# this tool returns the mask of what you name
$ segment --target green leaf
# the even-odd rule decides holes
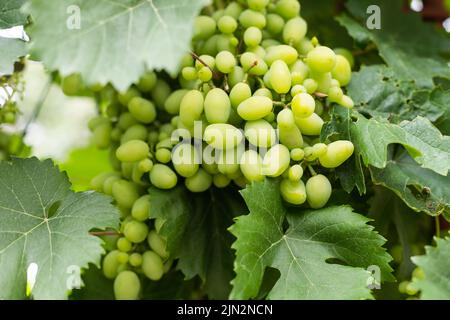
[[[342,27],[343,25],[347,30],[350,36],[359,43],[367,43],[371,41],[370,33],[368,32],[366,28],[362,26],[356,21],[348,15],[344,13],[343,12],[340,16],[336,17],[336,21],[338,21]]]
[[[161,217],[166,220],[160,232],[164,236],[168,239],[168,248],[172,258],[179,259],[177,266],[185,275],[187,279],[191,279],[197,275],[204,281],[204,288],[211,299],[225,299],[231,290],[230,281],[234,277],[233,268],[234,255],[231,246],[234,237],[226,230],[233,223],[233,218],[247,211],[240,196],[234,189],[228,190],[222,190],[212,189],[209,193],[199,194],[189,193],[183,186],[169,191],[164,191],[154,188],[150,189],[151,205],[151,218]]]
[[[12,74],[14,70],[14,64],[18,59],[18,58],[26,55],[25,42],[19,39],[6,38],[0,37],[0,74]]]
[[[372,179],[376,184],[380,184],[392,190],[410,207],[416,211],[421,211],[434,216],[440,214],[446,210],[450,210],[450,175],[444,176],[427,169],[420,167],[408,154],[404,153],[394,159],[389,160],[385,168],[379,169],[371,166]]]
[[[189,49],[189,43],[193,30],[193,19],[208,1],[204,0],[123,0],[119,1],[63,0],[56,1],[34,0],[29,3],[28,11],[35,22],[27,30],[32,40],[31,51],[34,56],[45,63],[50,70],[58,70],[64,76],[77,72],[81,73],[85,81],[89,84],[110,82],[120,91],[125,90],[141,76],[146,69],[164,69],[173,74],[177,71],[180,59]],[[79,29],[73,27],[71,21],[73,13],[67,13],[69,7],[75,5],[80,9],[81,24]]]
[[[422,168],[430,169],[442,175],[447,175],[450,165],[450,137],[442,135],[431,123],[428,119],[419,116],[412,121],[404,121],[398,125],[390,123],[384,119],[367,119],[361,115],[357,115],[358,119],[351,128],[352,140],[361,155],[366,166],[371,165],[378,168],[384,168],[387,164],[387,147],[391,144],[400,144],[404,146],[416,162],[420,164]]]
[[[5,29],[20,25],[24,25],[26,23],[27,17],[26,15],[22,13],[20,9],[27,0],[3,0],[0,4],[0,29]]]
[[[409,80],[414,80],[419,87],[433,87],[433,77],[450,78],[450,71],[445,60],[441,54],[449,51],[450,47],[447,36],[437,31],[433,25],[422,22],[420,15],[412,12],[405,13],[402,9],[403,1],[395,0],[390,1],[378,0],[349,0],[346,5],[351,14],[358,20],[358,24],[363,27],[357,28],[355,22],[348,17],[340,18],[339,22],[343,25],[356,40],[366,40],[363,33],[376,44],[381,56],[400,79]],[[369,16],[366,12],[369,5],[377,5],[380,9],[381,29],[369,30],[366,26],[366,21]]]
[[[142,297],[146,300],[168,300],[181,299],[185,298],[184,285],[186,284],[183,274],[179,271],[173,271],[165,275],[161,280],[157,281],[151,281],[147,279],[143,282]]]
[[[235,263],[236,278],[232,281],[233,287],[231,299],[246,299],[255,297],[258,293],[266,267],[277,268],[282,274],[268,295],[268,299],[367,299],[372,297],[367,285],[370,274],[365,269],[372,265],[379,266],[383,280],[391,280],[390,257],[381,246],[386,242],[367,224],[370,220],[354,212],[347,206],[338,206],[315,210],[288,209],[284,206],[278,191],[278,182],[274,180],[267,180],[260,183],[254,183],[241,192],[250,210],[249,215],[239,217],[230,230],[238,238],[233,245],[237,255]],[[284,223],[286,218],[289,226],[285,232]]]
[[[41,162],[35,158],[28,159],[13,159],[11,163],[0,162],[0,271],[0,299],[22,299],[26,296],[27,268],[32,263],[38,264],[38,271],[32,295],[35,299],[62,299],[67,298],[68,267],[77,266],[81,269],[87,267],[89,263],[99,264],[101,255],[104,251],[99,238],[89,235],[89,231],[94,228],[118,227],[119,213],[112,205],[109,197],[95,193],[74,193],[70,191],[70,185],[66,175],[62,173],[48,160]]]
[[[427,300],[446,300],[450,299],[450,238],[440,239],[442,238],[435,238],[436,243],[436,247],[428,246],[426,248],[426,255],[413,257],[413,262],[423,270],[425,275],[424,279],[413,278],[413,285],[421,290],[420,298]]]
[[[352,98],[359,111],[374,117],[378,116],[387,118],[392,122],[398,123],[402,120],[411,120],[418,116],[425,117],[434,122],[440,118],[444,113],[450,101],[450,91],[446,92],[438,88],[432,90],[426,89],[418,89],[413,80],[403,80],[397,79],[394,71],[389,67],[382,65],[374,65],[370,66],[363,66],[360,71],[353,74],[352,80],[348,87],[348,93]]]
[[[87,268],[82,275],[83,287],[79,289],[74,290],[70,297],[71,300],[114,300],[113,281],[105,277],[101,269],[90,263],[88,270]]]

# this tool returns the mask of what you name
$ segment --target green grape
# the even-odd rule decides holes
[[[219,9],[217,10],[212,14],[212,18],[216,21],[217,21],[225,14],[225,10],[223,9]]]
[[[151,249],[152,250],[158,254],[163,260],[165,260],[169,257],[169,253],[167,251],[167,243],[165,239],[159,235],[158,235],[156,231],[153,230],[149,232],[147,240],[149,245]]]
[[[128,108],[131,114],[140,122],[147,124],[153,122],[156,118],[156,110],[154,105],[151,101],[144,99],[140,97],[136,97],[131,99],[128,105]]]
[[[165,165],[161,164],[155,164],[150,172],[150,180],[152,184],[156,187],[160,189],[171,189],[176,186],[177,182],[177,176],[173,171],[172,169]]]
[[[134,219],[138,221],[144,221],[148,219],[149,217],[150,211],[149,213],[150,207],[150,197],[147,193],[147,195],[142,196],[135,201],[133,205],[131,210],[131,214]]]
[[[341,87],[341,86],[338,80],[334,79],[331,79],[331,87]]]
[[[164,108],[169,114],[174,115],[178,114],[179,113],[181,101],[188,91],[188,90],[184,89],[180,89],[171,93],[171,94],[167,99],[164,104]],[[195,69],[191,67],[191,68],[195,70]]]
[[[236,174],[240,175],[239,174],[239,161],[241,154],[238,149],[227,149],[229,150],[222,151],[219,155],[218,160],[217,158],[219,172],[227,176],[231,179],[235,178]]]
[[[351,69],[354,67],[354,58],[352,54],[348,49],[342,48],[335,48],[334,51],[336,54],[342,56],[346,58],[349,64]]]
[[[113,250],[106,255],[103,260],[102,269],[104,276],[109,279],[113,279],[116,278],[118,272],[117,272],[119,265],[118,259],[117,258],[119,254],[119,250]]]
[[[238,82],[240,83],[235,84],[231,90],[229,96],[230,101],[233,108],[237,108],[238,105],[243,101],[251,97],[251,95],[252,95],[250,86],[246,83],[242,82]]]
[[[332,86],[332,80],[333,80],[330,72],[324,73],[320,73],[311,71],[310,75],[317,83],[317,91],[322,93],[327,94],[329,90]]]
[[[120,116],[117,124],[119,128],[125,131],[126,130],[133,125],[138,124],[138,121],[134,118],[132,114],[128,112],[125,112],[120,115]]]
[[[290,109],[284,109],[280,111],[277,117],[279,141],[289,149],[292,149],[302,147],[303,143],[303,138],[301,133],[299,129],[296,125],[295,120],[293,113]]]
[[[123,237],[122,237],[117,240],[117,249],[122,252],[128,252],[132,250],[132,244],[127,238]]]
[[[299,161],[303,160],[304,156],[304,152],[303,149],[299,148],[295,148],[290,151],[290,156],[293,161]]]
[[[258,46],[252,47],[247,48],[247,51],[256,54],[259,58],[264,59],[264,58],[266,54],[266,50],[261,46],[257,45]]]
[[[216,44],[216,52],[225,51],[233,52],[235,51],[236,43],[236,38],[232,35],[231,35],[222,34],[217,37]]]
[[[284,26],[285,23],[283,18],[279,15],[277,14],[271,13],[266,15],[267,24],[266,25],[266,30],[272,34],[272,35],[276,35],[280,34],[283,30]]]
[[[157,75],[153,72],[147,72],[140,78],[136,86],[142,92],[150,92],[156,84],[157,80]]]
[[[238,19],[240,14],[242,11],[243,10],[241,5],[239,3],[235,2],[232,2],[228,4],[224,11],[224,14],[227,15],[231,16],[236,19]]]
[[[330,102],[336,102],[341,101],[344,94],[341,88],[339,87],[331,87],[328,92],[328,98]]]
[[[321,117],[314,113],[312,115],[306,118],[295,117],[295,121],[300,130],[302,134],[307,135],[320,135],[324,122]]]
[[[207,82],[211,80],[213,75],[211,69],[210,71],[209,67],[202,67],[197,73],[198,79],[203,82]]]
[[[62,79],[61,88],[65,95],[70,96],[74,96],[78,94],[82,91],[83,87],[83,84],[82,79],[80,74],[76,73],[77,74],[72,74]]]
[[[306,193],[305,186],[302,180],[296,181],[292,181],[288,179],[283,179],[280,185],[280,193],[283,199],[290,204],[299,205],[303,204],[306,200]]]
[[[180,120],[184,125],[189,126],[193,125],[193,122],[200,119],[201,115],[203,112],[204,104],[204,100],[203,95],[200,91],[196,90],[191,90],[185,94],[181,101],[180,106]]]
[[[302,93],[307,93],[306,88],[302,85],[297,84],[293,86],[292,87],[290,93],[292,97],[294,97],[299,94]]]
[[[120,103],[124,106],[128,106],[128,105],[132,98],[139,97],[141,96],[140,92],[133,87],[131,87],[126,91],[118,94],[118,99]]]
[[[309,73],[309,69],[307,65],[301,60],[297,60],[292,64],[290,68],[293,85],[298,85],[303,84],[304,80],[308,77]]]
[[[353,108],[354,107],[354,103],[352,99],[348,96],[347,95],[343,95],[340,100],[341,101],[337,101],[338,104],[349,109]]]
[[[261,42],[261,46],[266,49],[268,49],[275,46],[281,45],[281,42],[277,41],[279,40],[271,39],[265,39],[263,34],[263,41]]]
[[[296,49],[300,55],[305,56],[312,50],[315,48],[311,42],[311,40],[305,37],[296,45]]]
[[[262,172],[265,176],[274,177],[280,176],[289,166],[290,160],[290,154],[289,149],[285,146],[281,144],[277,144],[268,150],[264,157],[262,167]]]
[[[109,147],[111,142],[111,134],[112,128],[110,123],[104,123],[106,124],[101,124],[96,127],[93,132],[92,136],[92,140],[93,144],[97,146],[100,149],[105,149]]]
[[[326,144],[322,143],[317,143],[312,146],[313,150],[313,155],[317,158],[325,154],[326,154],[328,146]]]
[[[241,55],[240,60],[241,64],[245,71],[249,73],[250,74],[259,76],[263,75],[267,72],[268,68],[268,67],[264,60],[254,53],[250,52],[245,52],[245,53]]]
[[[289,69],[286,63],[282,60],[277,60],[272,63],[270,70],[270,82],[272,87],[277,93],[282,94],[289,92],[291,85],[291,74]]]
[[[300,164],[296,164],[289,168],[288,173],[288,179],[293,182],[299,182],[303,175],[303,169]]]
[[[303,18],[299,17],[295,17],[287,21],[283,29],[283,41],[287,44],[295,46],[298,45],[305,36],[307,32],[307,24]]]
[[[113,176],[118,177],[120,176],[117,173],[113,172],[103,172],[94,177],[90,182],[90,187],[91,185],[92,189],[100,192],[103,192],[103,186],[106,179]]]
[[[149,147],[147,143],[141,140],[130,140],[121,145],[116,151],[116,156],[120,161],[125,162],[132,162],[139,161],[146,158],[149,153]]]
[[[340,86],[344,86],[348,85],[351,79],[351,66],[347,59],[344,56],[340,55],[336,55],[336,63],[334,67],[331,72],[333,78],[340,82]]]
[[[253,96],[263,96],[268,98],[272,100],[273,98],[272,93],[269,89],[265,88],[261,88],[257,90],[253,93]]]
[[[309,52],[306,59],[306,62],[309,68],[316,72],[325,73],[332,71],[336,63],[336,55],[333,50],[327,47],[323,46],[318,46]]]
[[[167,149],[163,148],[161,148],[157,150],[155,154],[156,160],[162,163],[169,163],[171,159],[171,151]]]
[[[120,175],[114,175],[105,179],[104,183],[103,184],[103,192],[108,195],[112,195],[112,187],[115,182],[119,180],[120,180]]]
[[[284,128],[288,128],[293,127],[296,125],[294,115],[292,110],[288,108],[286,108],[279,112],[277,116],[277,121],[278,127]]]
[[[275,12],[285,19],[287,20],[293,18],[299,14],[300,10],[300,3],[296,0],[281,0],[276,3]]]
[[[114,281],[114,293],[116,300],[138,300],[141,287],[140,281],[138,277],[135,273],[131,271],[125,270],[118,274],[117,278]]]
[[[241,25],[245,28],[248,28],[253,26],[262,29],[266,26],[266,19],[264,14],[260,12],[249,9],[245,9],[247,10],[242,11],[239,17],[239,21]]]
[[[133,169],[134,167],[134,163],[132,162],[125,162],[121,163],[121,171],[124,178],[129,179],[131,178]]]
[[[172,156],[172,162],[175,170],[180,176],[188,178],[194,175],[198,171],[199,167],[199,161],[200,161],[198,153],[195,147],[190,144],[184,143],[180,143],[174,148]]]
[[[190,53],[185,53],[181,59],[180,66],[180,68],[188,67],[192,67],[194,64],[194,60],[191,54]]]
[[[417,267],[413,270],[412,274],[412,278],[414,279],[423,280],[425,278],[425,274],[423,269],[419,267]]]
[[[408,281],[403,281],[398,285],[398,289],[400,293],[407,294],[407,286],[408,286],[410,282]]]
[[[314,154],[314,149],[312,147],[308,146],[304,148],[304,153],[305,153],[304,157],[306,161],[310,161],[311,162],[317,159],[317,158]]]
[[[319,156],[319,161],[322,166],[328,168],[335,168],[339,166],[347,160],[352,155],[354,150],[354,146],[352,142],[344,140],[339,140],[329,144],[326,151],[323,155]]]
[[[245,151],[240,160],[240,169],[245,178],[250,182],[257,181],[264,181],[264,176],[262,173],[262,160],[259,154],[254,150]]]
[[[316,100],[315,106],[315,110],[314,112],[320,116],[323,114],[324,110],[324,108],[322,102],[319,101],[321,100]]]
[[[142,264],[143,259],[141,254],[137,253],[132,253],[129,257],[129,264],[134,267],[140,267]]]
[[[213,56],[209,55],[201,55],[195,62],[195,66],[197,69],[198,70],[206,66],[204,65],[206,64],[210,69],[214,69],[215,67],[215,59]]]
[[[142,256],[143,259],[142,264],[142,271],[144,272],[145,276],[149,278],[151,280],[156,281],[160,280],[164,273],[164,267],[163,262],[160,256],[154,252],[152,251],[146,251]]]
[[[228,82],[231,88],[232,88],[237,84],[243,81],[245,77],[245,73],[241,66],[235,66],[231,72],[231,73],[228,74]]]
[[[229,98],[226,92],[219,88],[215,88],[210,90],[206,96],[204,102],[204,111],[207,121],[212,124],[217,123],[226,123],[230,115],[231,103]]]
[[[303,85],[305,87],[308,94],[312,94],[317,91],[318,85],[317,81],[316,81],[313,79],[309,78],[304,80]]]
[[[276,46],[271,46],[267,49],[266,54],[264,61],[270,66],[274,62],[278,60],[282,60],[283,61],[288,65],[290,65],[296,62],[298,57],[298,54],[296,50],[290,46],[286,45],[274,45]]]
[[[244,132],[245,136],[252,145],[259,147],[267,148],[272,146],[276,141],[276,131],[269,122],[263,119],[252,121],[247,121],[245,125]]]
[[[196,40],[202,40],[210,38],[215,32],[216,30],[216,23],[214,19],[208,16],[201,15],[201,16],[196,17],[194,23],[194,30],[193,39]]]
[[[110,136],[111,140],[115,142],[119,142],[121,139],[122,134],[122,130],[120,128],[116,127],[111,130],[111,134]]]
[[[91,131],[95,131],[93,130],[100,125],[107,124],[111,123],[109,122],[111,121],[107,118],[103,116],[98,116],[91,118],[88,122],[88,127]]]
[[[212,163],[212,162],[210,163],[202,163],[202,168],[207,172],[212,175],[214,175],[220,173],[218,169],[218,165],[216,163]]]
[[[235,147],[243,141],[243,135],[241,131],[235,127],[229,124],[212,124],[207,126],[204,132],[203,139],[204,141],[216,149],[230,149]]]
[[[295,95],[291,102],[291,107],[295,117],[302,118],[307,118],[311,116],[314,112],[315,110],[315,101],[313,97],[309,94],[307,93],[300,93],[296,95]]]
[[[126,208],[131,208],[135,201],[139,198],[139,194],[137,186],[133,183],[126,180],[116,180],[112,185],[112,194],[118,204]]]
[[[234,56],[231,52],[227,51],[220,51],[216,56],[216,66],[219,71],[226,74],[232,72],[236,64],[236,60]]]
[[[224,15],[218,20],[217,25],[219,31],[225,34],[231,34],[236,30],[238,25],[236,19],[230,16]]]
[[[197,79],[197,69],[193,67],[184,67],[181,72],[181,74],[184,79],[189,81],[193,81]]]
[[[120,264],[124,264],[128,263],[129,257],[129,255],[127,253],[123,252],[119,252],[119,255],[118,253],[117,259]]]
[[[269,1],[270,0],[247,0],[247,4],[249,8],[253,10],[260,11],[264,10],[267,5],[268,5]]]
[[[323,175],[319,174],[309,178],[306,184],[306,191],[308,204],[314,209],[318,209],[324,207],[328,201],[331,195],[332,191],[332,187],[327,177]]]
[[[244,41],[244,43],[249,47],[255,47],[259,45],[262,39],[262,34],[261,30],[255,27],[250,27],[245,30],[243,37]]]
[[[133,221],[128,222],[125,227],[124,230],[124,234],[126,238],[130,241],[134,243],[139,243],[143,242],[146,238],[149,231],[148,227],[144,222],[135,220],[131,220]]]
[[[239,104],[237,108],[237,112],[241,118],[248,121],[251,120],[257,120],[265,117],[272,111],[273,107],[273,103],[271,99],[263,96],[252,96]]]
[[[223,188],[227,187],[230,183],[231,181],[228,177],[221,173],[220,173],[213,175],[213,184],[218,188]]]
[[[132,140],[139,140],[144,141],[148,138],[148,133],[147,129],[144,125],[140,124],[136,124],[131,126],[122,134],[121,140],[120,138],[121,144],[124,144]]]
[[[164,80],[160,79],[158,79],[155,85],[151,91],[151,96],[156,107],[162,110],[164,109],[164,104],[166,100],[171,93],[172,91],[170,87]]]

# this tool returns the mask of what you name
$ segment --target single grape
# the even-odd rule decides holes
[[[295,97],[298,94],[303,93],[307,93],[307,92],[306,88],[302,85],[297,84],[293,86],[292,87],[290,92],[291,96]]]
[[[83,88],[83,84],[82,79],[80,74],[76,73],[77,74],[72,74],[62,79],[61,87],[65,95],[70,96],[74,96],[80,93],[80,92]]]
[[[316,158],[321,156],[327,153],[327,148],[328,148],[326,144],[322,143],[317,143],[312,146],[313,149],[313,153]]]
[[[277,14],[271,13],[266,15],[267,24],[266,26],[266,30],[273,35],[277,35],[281,33],[283,29],[285,23],[283,18],[279,15]]]
[[[238,115],[245,120],[257,120],[265,117],[271,112],[273,107],[273,103],[271,99],[263,96],[253,96],[241,102],[237,108]]]
[[[218,188],[223,188],[227,187],[230,183],[231,181],[228,177],[221,173],[218,173],[213,176],[213,184]]]
[[[354,58],[352,54],[348,49],[342,48],[335,48],[334,51],[337,54],[335,55],[340,55],[346,58],[349,63],[351,68],[355,67],[354,66]]]
[[[215,32],[216,30],[216,23],[212,17],[202,15],[197,17],[196,16],[194,23],[194,32],[193,39],[196,40],[202,40],[210,38]]]
[[[262,174],[271,177],[275,177],[279,176],[289,167],[290,159],[290,154],[289,149],[285,146],[281,144],[277,144],[268,150],[264,157],[262,167]]]
[[[125,252],[119,252],[118,257],[117,255],[117,259],[119,263],[120,264],[124,264],[128,263],[129,257],[129,255]]]
[[[288,179],[283,179],[280,185],[280,193],[283,199],[287,202],[291,204],[298,205],[303,204],[306,200],[306,193],[305,186],[302,180],[296,181],[292,181]]]
[[[117,124],[119,128],[123,130],[127,130],[130,127],[136,124],[138,124],[138,122],[129,112],[125,112],[120,115],[120,116]]]
[[[216,66],[219,71],[226,74],[231,73],[236,64],[236,60],[234,56],[231,52],[227,51],[220,51],[216,56]]]
[[[249,150],[245,151],[240,160],[240,169],[245,178],[250,182],[257,181],[264,181],[264,176],[262,173],[262,160],[259,154],[254,150]]]
[[[195,147],[190,144],[184,143],[179,143],[174,149],[172,153],[172,161],[175,171],[181,176],[187,178],[193,176],[197,172],[199,168],[200,158],[198,153]]]
[[[224,15],[218,20],[217,25],[219,31],[225,34],[231,34],[236,30],[238,25],[236,19],[230,16],[226,15]]]
[[[213,75],[211,69],[208,67],[204,66],[199,69],[197,73],[198,79],[203,82],[207,82],[211,80]]]
[[[160,162],[165,164],[170,162],[171,158],[171,151],[167,149],[163,148],[161,148],[157,150],[155,154],[156,160]]]
[[[328,98],[330,102],[337,102],[341,101],[344,94],[341,88],[339,87],[331,87],[328,92]]]
[[[138,221],[145,221],[149,218],[150,210],[150,197],[148,194],[142,196],[135,201],[133,205],[131,210],[131,214],[134,219]]]
[[[155,164],[150,172],[150,180],[152,184],[156,187],[160,189],[171,189],[176,186],[177,182],[177,176],[172,170],[172,169],[165,165],[161,164]]]
[[[268,5],[269,1],[270,0],[247,0],[247,4],[249,8],[253,10],[260,11],[264,10],[267,5]]]
[[[152,71],[148,72],[146,72],[139,80],[136,86],[142,92],[149,92],[153,89],[156,84],[157,80],[157,75]]]
[[[245,28],[248,28],[253,26],[262,29],[265,27],[266,23],[266,19],[264,14],[260,12],[249,9],[245,9],[247,10],[242,11],[239,17],[239,21],[241,25]]]
[[[245,30],[243,37],[244,41],[244,43],[249,47],[254,47],[259,45],[262,39],[262,34],[261,30],[255,27],[250,27]]]
[[[119,263],[117,258],[119,253],[119,251],[117,250],[113,250],[106,255],[103,260],[102,269],[104,276],[109,279],[113,279],[116,278],[118,272],[117,271],[120,264]]]
[[[133,183],[126,180],[121,179],[116,181],[112,185],[112,194],[117,203],[122,206],[126,208],[131,208],[135,201],[139,198],[139,194],[138,187]]]
[[[167,245],[167,243],[165,239],[159,235],[158,235],[156,231],[153,230],[149,232],[147,240],[149,245],[151,249],[155,252],[164,260],[166,260],[169,256],[169,254],[166,249]]]
[[[295,47],[299,54],[305,56],[312,50],[314,49],[314,47],[309,38],[306,37],[302,39]]]
[[[149,231],[148,227],[144,222],[135,220],[131,220],[133,221],[128,222],[125,227],[124,230],[124,234],[126,238],[130,241],[134,243],[139,243],[143,242],[146,238]]]
[[[181,101],[180,106],[180,120],[184,125],[188,126],[192,125],[194,121],[199,120],[203,112],[204,104],[204,100],[203,95],[200,91],[196,90],[191,90],[185,94]]]
[[[327,177],[321,174],[318,174],[308,179],[306,186],[307,201],[311,208],[318,209],[324,207],[328,201],[331,195],[332,191],[332,187]]]
[[[354,146],[352,142],[344,140],[339,140],[329,144],[326,151],[323,155],[319,156],[319,161],[322,166],[328,168],[335,168],[339,166],[347,160],[352,155],[354,150]]]
[[[142,264],[142,269],[145,275],[146,276],[151,280],[156,281],[160,280],[162,276],[164,273],[164,267],[163,262],[160,256],[154,252],[152,251],[146,251],[142,256],[143,259]]]
[[[307,93],[300,93],[296,95],[292,99],[291,103],[291,107],[295,117],[302,118],[307,118],[311,116],[314,112],[315,108],[315,101],[313,97],[309,94]]]
[[[250,74],[260,76],[264,75],[267,71],[268,67],[264,60],[254,53],[250,52],[246,52],[241,55],[240,60],[242,66],[245,71]]]
[[[279,141],[289,149],[299,148],[303,146],[303,138],[301,133],[299,129],[296,125],[295,120],[293,113],[291,109],[284,109],[280,111],[277,117]]]
[[[110,123],[105,123],[97,126],[94,130],[92,136],[92,143],[100,149],[105,149],[109,147],[111,143],[111,134],[112,128]]]
[[[135,273],[131,271],[125,270],[118,274],[117,278],[114,281],[114,292],[116,300],[138,300],[141,287],[140,281],[138,277]]]
[[[119,175],[114,175],[105,179],[104,183],[102,188],[104,193],[108,195],[112,195],[112,187],[115,182],[121,179]]]
[[[137,253],[132,253],[129,257],[129,264],[134,267],[140,267],[142,264],[143,259],[141,254]]]
[[[291,85],[291,74],[289,69],[286,63],[282,60],[277,60],[272,63],[270,70],[270,80],[271,86],[277,93],[282,94],[289,92]]]
[[[331,72],[334,79],[338,80],[341,86],[345,86],[348,85],[351,79],[351,66],[347,59],[344,56],[340,55],[336,55],[336,63],[334,67]]]
[[[295,85],[301,85],[307,78],[309,74],[309,67],[301,60],[297,60],[297,61],[293,63],[290,67],[292,80],[292,84]]]
[[[287,21],[283,29],[283,40],[285,43],[293,46],[298,45],[305,36],[307,32],[307,24],[303,18],[299,17],[295,17]]]
[[[229,98],[226,92],[219,88],[215,88],[210,90],[206,96],[204,102],[204,110],[206,118],[209,123],[226,123],[230,115],[231,103]]]
[[[312,70],[317,72],[324,73],[332,71],[336,63],[336,55],[333,50],[327,47],[323,46],[318,46],[309,52],[306,59],[307,64]]]
[[[284,61],[287,65],[291,65],[297,61],[298,55],[297,51],[292,47],[288,45],[274,45],[276,46],[271,46],[267,49],[266,54],[264,60],[270,67],[274,61],[280,60]]]
[[[303,169],[300,164],[296,164],[289,168],[288,173],[288,179],[291,181],[295,182],[300,181],[303,175]]]
[[[156,118],[156,110],[154,105],[151,101],[144,99],[140,97],[135,97],[130,100],[128,107],[131,114],[140,122],[147,124],[153,122]]]
[[[314,112],[312,115],[306,118],[295,117],[295,121],[302,134],[307,135],[320,135],[324,122],[322,118],[316,114]]]
[[[242,6],[237,2],[230,2],[227,6],[224,11],[224,14],[227,15],[231,16],[236,19],[238,19],[240,14],[243,10]]]
[[[290,151],[291,160],[292,159],[294,161],[299,161],[303,160],[304,156],[304,152],[303,149],[299,148],[295,148]]]
[[[241,143],[243,139],[243,135],[241,131],[235,127],[229,124],[212,124],[207,126],[204,132],[203,136],[203,140],[214,148],[217,149],[228,149],[236,147],[237,145]]]
[[[175,115],[179,113],[181,101],[188,91],[188,90],[184,89],[180,89],[171,93],[169,97],[167,99],[164,104],[164,109],[170,114]],[[193,67],[189,67],[191,68],[195,70]]]
[[[233,88],[236,84],[241,82],[243,81],[245,77],[245,73],[242,67],[238,66],[235,66],[231,72],[231,73],[228,74],[228,82],[231,88]]]
[[[134,140],[139,140],[144,141],[148,138],[148,133],[147,129],[144,125],[140,124],[136,124],[131,126],[122,134],[122,136],[120,140],[121,144],[124,144],[129,141]]]
[[[94,177],[90,182],[90,187],[91,185],[92,189],[100,192],[103,192],[103,187],[104,181],[108,178],[113,176],[118,177],[120,176],[117,173],[113,172],[103,172]]]
[[[276,134],[275,130],[270,123],[265,120],[261,119],[260,120],[250,121],[246,122],[245,126],[244,131],[245,136],[252,145],[259,147],[267,148],[272,146],[276,141]]]
[[[293,18],[299,14],[300,10],[300,3],[296,0],[281,0],[276,3],[275,11],[278,14],[282,17],[287,20]]]
[[[164,104],[166,100],[172,91],[172,90],[167,82],[161,79],[158,79],[155,85],[151,91],[151,96],[153,100],[153,102],[156,106],[158,109],[163,110],[164,108]]]
[[[251,97],[251,95],[252,95],[250,86],[246,83],[242,82],[238,82],[240,83],[235,84],[231,90],[229,96],[232,107],[235,108],[243,101]]]
[[[205,65],[211,69],[214,69],[215,67],[215,59],[213,56],[204,54],[199,57],[201,59],[197,59],[195,62],[195,66],[197,69],[198,70],[204,67],[205,67]]]
[[[318,85],[317,81],[313,80],[315,79],[308,78],[304,80],[303,85],[306,89],[308,94],[312,94],[317,91]]]
[[[132,244],[127,238],[123,237],[122,237],[117,240],[117,249],[122,252],[128,252],[132,250]]]
[[[139,140],[130,140],[121,145],[116,151],[116,156],[120,161],[125,162],[132,162],[139,161],[147,157],[149,153],[149,147],[147,143],[143,141]]]
[[[348,96],[347,95],[343,95],[340,100],[340,101],[336,102],[342,106],[347,108],[350,109],[354,107],[354,103],[352,99]]]

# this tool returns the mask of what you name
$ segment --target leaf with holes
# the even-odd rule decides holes
[[[75,267],[84,268],[90,263],[99,264],[101,255],[104,251],[100,239],[89,234],[90,230],[96,228],[103,229],[108,227],[115,228],[119,221],[119,212],[112,206],[110,197],[91,192],[77,193],[70,191],[70,184],[65,174],[60,172],[49,159],[42,162],[34,158],[28,159],[13,159],[11,163],[0,161],[0,299],[21,299],[26,297],[27,269],[31,263],[37,263],[38,270],[32,296],[36,299],[66,299],[69,291],[68,284],[71,269]]]
[[[29,3],[28,10],[34,22],[28,31],[32,40],[31,51],[34,56],[45,63],[50,70],[59,70],[63,76],[78,72],[88,84],[111,82],[118,90],[123,91],[139,78],[146,69],[164,69],[173,74],[177,71],[180,59],[189,49],[189,43],[193,30],[193,19],[208,1],[204,0],[123,0],[119,1],[63,0],[56,1],[36,0]]]
[[[232,246],[236,251],[235,271],[237,275],[232,284],[231,299],[246,299],[256,297],[259,291],[266,267],[277,268],[280,272],[280,277],[268,294],[268,299],[367,299],[372,297],[368,285],[371,275],[366,269],[370,266],[377,266],[381,274],[381,280],[392,280],[391,269],[389,265],[390,257],[382,247],[385,240],[367,224],[370,220],[356,213],[349,206],[337,206],[316,210],[289,209],[283,204],[278,189],[278,183],[273,180],[267,180],[247,187],[242,193],[250,211],[249,215],[239,217],[230,231],[238,238]],[[285,231],[285,218],[289,225]]]

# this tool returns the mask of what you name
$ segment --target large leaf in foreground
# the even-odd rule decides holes
[[[413,279],[414,286],[420,289],[421,293],[420,295],[421,299],[428,299],[436,300],[441,299],[446,300],[450,300],[450,238],[443,239],[435,238],[437,244],[435,247],[427,246],[425,255],[413,257],[412,259],[415,264],[423,269],[425,275],[425,279]]]
[[[94,228],[117,227],[119,215],[116,209],[111,205],[109,197],[94,193],[74,193],[70,191],[70,185],[66,175],[62,173],[48,160],[41,162],[35,158],[29,159],[13,159],[12,163],[0,162],[0,299],[20,299],[26,296],[27,267],[32,263],[38,264],[38,271],[34,288],[32,294],[35,299],[66,299],[68,290],[66,283],[73,267],[85,268],[90,263],[99,264],[101,255],[104,251],[99,238],[88,234]]]
[[[25,24],[26,20],[26,15],[22,13],[20,9],[26,0],[2,0],[0,4],[0,29],[4,29],[13,27],[19,25]]]
[[[233,281],[232,299],[246,299],[256,297],[260,288],[266,267],[276,268],[282,274],[268,294],[268,299],[358,299],[371,298],[371,293],[367,286],[370,273],[364,269],[376,264],[380,269],[383,280],[391,279],[390,257],[382,247],[385,240],[366,223],[370,220],[352,211],[349,206],[332,207],[316,210],[289,210],[284,206],[278,191],[278,183],[272,180],[253,184],[241,192],[250,210],[249,215],[239,217],[230,230],[238,238],[233,245],[237,255],[235,265],[236,277]],[[286,217],[289,227],[285,232],[283,224]]]
[[[6,38],[0,37],[0,74],[12,74],[14,70],[14,64],[18,59],[26,54],[25,42],[19,39]]]
[[[234,277],[233,268],[234,255],[231,249],[233,238],[227,229],[233,223],[233,218],[247,211],[240,196],[234,189],[226,190],[211,189],[209,193],[197,194],[189,193],[183,186],[169,191],[164,191],[154,188],[150,189],[151,205],[151,218],[159,217],[166,220],[160,232],[164,236],[168,238],[168,248],[173,258],[179,259],[177,266],[185,275],[188,280],[198,275],[204,282],[204,289],[211,299],[225,299],[231,290],[230,281]]]
[[[145,69],[164,69],[172,73],[176,72],[181,58],[188,50],[193,28],[193,20],[203,6],[207,4],[207,0],[123,0],[119,1],[65,0],[54,1],[42,0],[30,1],[28,11],[32,16],[34,22],[28,31],[32,39],[31,52],[51,70],[59,70],[63,76],[76,72],[80,72],[88,84],[111,82],[118,90],[124,90],[142,75]],[[79,29],[66,27],[71,14],[64,14],[74,4],[80,9],[81,24]]]

